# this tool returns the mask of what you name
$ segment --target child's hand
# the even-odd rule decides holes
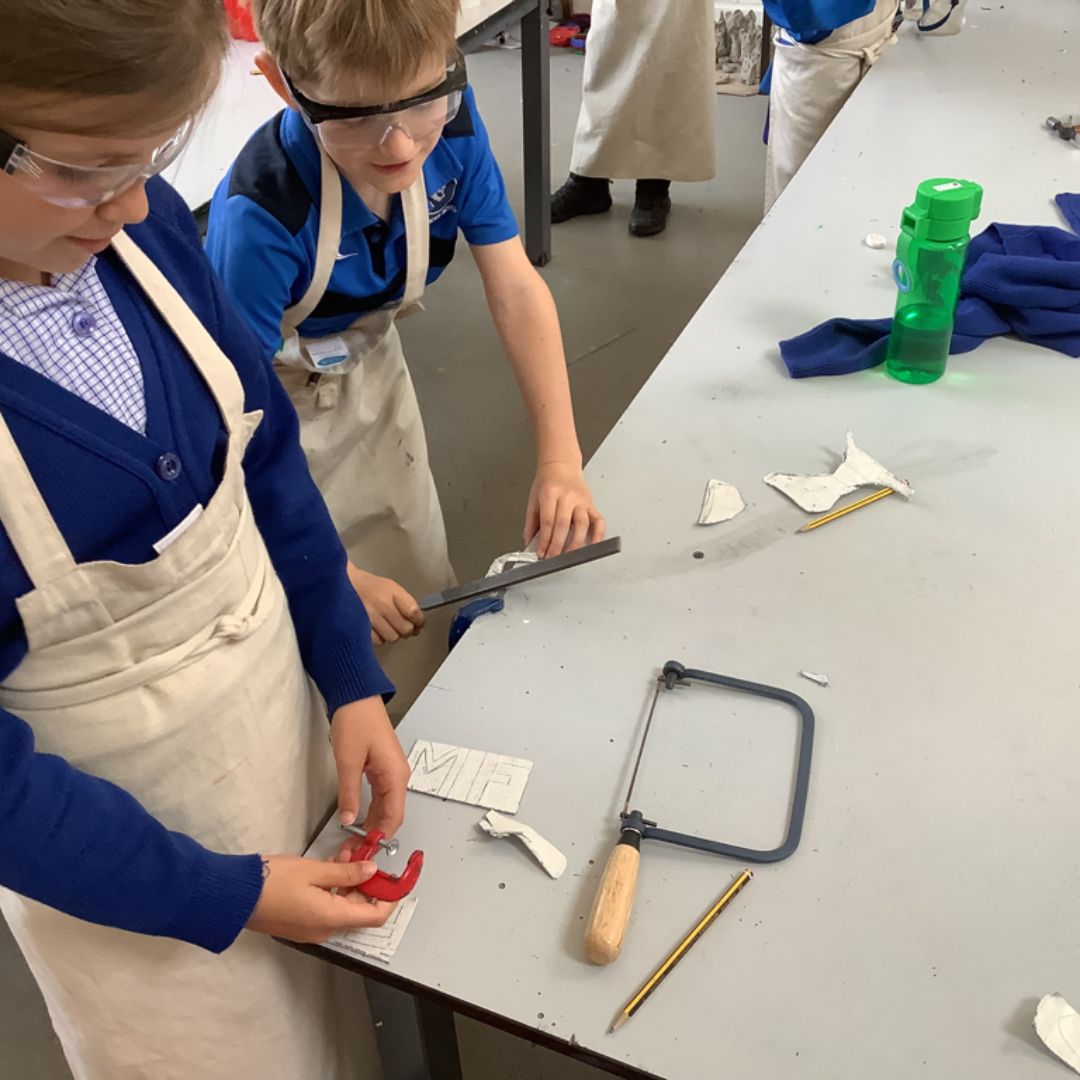
[[[528,545],[537,537],[539,557],[543,558],[578,549],[586,544],[600,541],[604,538],[605,523],[597,509],[579,466],[561,462],[549,462],[538,467],[529,496],[523,538]]]
[[[348,572],[351,583],[363,602],[372,626],[372,641],[377,646],[418,635],[424,624],[425,618],[414,597],[394,581],[361,570],[349,562]]]
[[[338,772],[338,805],[340,821],[344,824],[355,824],[359,818],[361,781],[366,776],[371,790],[372,799],[362,826],[367,831],[378,829],[391,838],[403,822],[406,791],[410,771],[407,759],[395,734],[381,698],[376,696],[343,705],[333,714],[330,739]]]
[[[344,930],[382,926],[394,909],[394,904],[374,901],[354,889],[374,875],[376,868],[372,861],[345,864],[284,855],[274,855],[264,858],[267,873],[260,898],[247,924],[249,930],[306,943],[322,942]],[[329,889],[349,890],[336,896]]]

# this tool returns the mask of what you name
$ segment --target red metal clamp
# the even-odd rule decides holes
[[[400,901],[412,891],[418,880],[423,866],[424,856],[423,851],[414,851],[409,858],[405,869],[400,875],[394,876],[379,870],[367,881],[357,886],[358,891],[376,900],[391,902]],[[371,860],[380,846],[386,848],[392,852],[396,850],[396,841],[386,841],[383,833],[377,829],[366,833],[361,843],[353,852],[349,862]]]

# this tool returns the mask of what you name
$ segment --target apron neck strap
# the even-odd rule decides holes
[[[320,209],[314,271],[310,284],[299,302],[285,311],[281,327],[282,338],[288,339],[313,312],[326,292],[335,264],[340,243],[343,214],[342,176],[319,142],[321,186]],[[418,302],[424,293],[429,261],[429,229],[425,180],[422,169],[417,179],[401,196],[407,248],[406,281],[401,307],[406,308]]]
[[[418,302],[423,294],[429,266],[429,247],[430,231],[425,180],[422,169],[416,181],[402,193],[402,205],[405,227],[407,251],[406,278],[402,307],[406,308]]]
[[[339,248],[342,222],[342,179],[337,169],[316,136],[320,157],[321,192],[314,272],[308,288],[299,302],[285,311],[281,329],[283,338],[288,338],[304,320],[310,316],[325,293],[335,264]]]
[[[75,569],[76,563],[68,546],[43,499],[5,420],[0,415],[0,475],[4,476],[0,488],[0,519],[12,545],[35,589],[43,587]]]
[[[0,519],[18,556],[35,588],[41,588],[77,568],[75,560],[37,487],[6,422],[0,415]],[[113,247],[184,347],[212,393],[230,433],[236,429],[244,412],[243,387],[234,368],[205,328],[162,273],[126,233],[120,232],[113,240]]]
[[[113,247],[187,352],[212,393],[230,433],[235,431],[244,413],[244,394],[242,385],[234,367],[195,314],[160,270],[127,234],[122,231],[113,238]]]

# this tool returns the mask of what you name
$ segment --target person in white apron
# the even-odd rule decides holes
[[[219,406],[230,437],[223,479],[201,516],[158,557],[144,564],[75,563],[2,417],[0,425],[0,519],[34,586],[17,601],[30,652],[0,687],[0,705],[26,720],[40,749],[124,788],[164,824],[222,853],[302,852],[333,804],[336,780],[324,709],[304,670],[288,605],[248,502],[241,459],[262,414],[245,414],[243,389],[233,367],[170,284],[123,232],[113,245],[187,350]],[[85,922],[0,888],[0,907],[36,978],[76,1080],[352,1080],[379,1075],[359,979],[343,986],[334,968],[285,948],[263,934],[245,933],[220,957],[180,941],[135,934]]]
[[[774,41],[769,94],[765,210],[769,209],[793,177],[854,90],[888,46],[895,41],[895,31],[901,19],[898,0],[878,0],[867,13],[842,24],[814,44],[801,41],[785,26],[783,10],[788,0],[773,0],[770,9],[779,25]],[[866,0],[848,0],[847,8],[866,10]],[[837,9],[844,7],[842,0],[831,5]]]
[[[441,590],[455,582],[440,503],[428,459],[427,441],[416,395],[395,321],[420,309],[429,260],[428,206],[423,171],[401,197],[406,237],[406,279],[402,301],[358,318],[348,329],[323,340],[299,337],[296,328],[308,318],[323,297],[338,253],[342,222],[342,177],[321,146],[321,207],[314,274],[304,297],[286,312],[275,368],[296,409],[301,423],[301,441],[312,476],[323,495],[356,574],[357,570],[406,584],[416,597]],[[447,654],[445,616],[437,616],[421,636],[380,651],[380,661],[399,692],[390,708],[400,716]],[[421,625],[424,616],[401,614]]]
[[[580,215],[606,212],[611,207],[610,180],[631,179],[638,181],[628,229],[635,236],[654,235],[664,229],[670,208],[670,181],[705,181],[715,176],[715,37],[713,0],[594,0],[586,49],[581,104],[568,179],[552,198],[552,222],[559,223]]]

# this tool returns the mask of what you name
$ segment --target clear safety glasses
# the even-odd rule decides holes
[[[439,131],[457,115],[468,79],[463,59],[457,57],[449,61],[445,78],[433,88],[411,98],[386,104],[367,106],[341,106],[316,102],[302,94],[283,71],[283,77],[296,103],[308,121],[317,131],[321,140],[328,149],[358,150],[379,148],[395,129],[402,130],[413,142],[421,142]]]
[[[98,166],[77,165],[57,160],[34,151],[22,140],[0,129],[0,170],[17,179],[37,197],[54,205],[67,208],[93,207],[111,200],[136,184],[161,172],[177,158],[189,139],[194,121],[189,119],[173,136],[155,150],[148,162]]]

